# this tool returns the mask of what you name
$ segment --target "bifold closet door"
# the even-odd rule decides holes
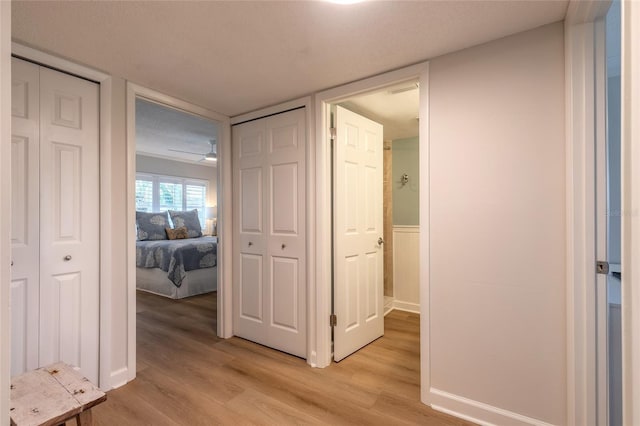
[[[13,374],[61,360],[78,367],[92,381],[98,380],[99,305],[99,225],[98,84],[20,60],[13,59],[13,123],[23,122],[13,129],[30,128],[28,149],[20,146],[25,140],[24,131],[14,132],[12,149],[14,182],[12,186],[12,239],[14,251],[12,277],[12,338]],[[32,245],[25,256],[16,255],[25,240]],[[27,283],[21,277],[24,270],[32,271]],[[22,209],[26,220],[15,219]]]
[[[306,357],[305,203],[305,110],[300,109],[233,126],[233,276],[234,334],[241,337],[302,357]]]
[[[40,272],[39,263],[40,243],[39,200],[40,187],[39,172],[40,155],[39,120],[39,66],[17,59],[12,59],[12,104],[11,187],[11,244],[12,248],[11,287],[11,370],[13,376],[39,367],[39,328]]]

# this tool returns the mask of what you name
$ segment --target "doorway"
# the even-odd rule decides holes
[[[136,101],[136,159],[135,192],[137,238],[136,245],[136,286],[138,330],[148,330],[144,323],[155,322],[157,326],[164,321],[170,324],[183,317],[193,317],[192,309],[200,309],[205,332],[215,337],[216,332],[217,246],[216,213],[217,207],[216,186],[216,144],[218,132],[216,123],[186,112],[138,97]],[[144,346],[140,340],[150,336],[145,333],[138,335],[138,344],[152,352],[164,346],[163,340],[147,339]],[[199,321],[190,321],[182,326],[186,334],[200,327]]]
[[[227,137],[226,119],[206,110],[129,83],[128,92],[128,155],[129,221],[135,231],[129,234],[128,266],[129,310],[128,332],[129,340],[127,359],[130,366],[136,365],[138,336],[136,317],[143,317],[146,355],[153,351],[152,345],[166,341],[150,335],[149,331],[155,327],[154,316],[161,318],[172,315],[176,318],[199,318],[196,324],[184,324],[176,328],[191,334],[204,332],[215,341],[218,334],[222,312],[217,295],[221,248],[217,240],[218,228],[221,223],[218,213],[219,186],[218,141]],[[129,370],[129,380],[135,378],[135,371]],[[175,323],[170,323],[170,329],[175,330]]]
[[[419,201],[418,197],[419,119],[419,85],[417,79],[412,79],[336,101],[330,105],[333,140],[333,221],[334,275],[333,300],[334,323],[333,336],[335,361],[339,361],[381,336],[384,329],[384,316],[394,310],[409,311],[415,315],[414,321],[419,322]]]

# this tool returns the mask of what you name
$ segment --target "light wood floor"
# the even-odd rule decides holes
[[[215,293],[176,301],[138,291],[137,336],[138,371],[136,380],[118,389],[109,392],[107,401],[93,409],[94,419],[97,425],[158,425],[265,424],[269,425],[304,424],[386,424],[465,425],[469,423],[435,411],[419,402],[419,315],[394,311],[385,318],[385,336],[341,362],[322,369],[311,368],[301,359],[237,338],[224,340],[216,338]]]

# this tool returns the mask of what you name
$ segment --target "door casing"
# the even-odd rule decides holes
[[[231,288],[230,284],[231,270],[231,230],[227,222],[231,216],[230,201],[232,192],[221,181],[231,179],[230,125],[228,117],[153,90],[128,82],[126,90],[127,118],[127,200],[133,200],[135,196],[136,162],[135,125],[135,99],[139,97],[187,112],[216,122],[220,126],[219,145],[217,149],[217,183],[218,211],[218,237],[221,242],[218,246],[217,288],[217,335],[224,338],[231,337]],[[135,203],[129,203],[127,207],[127,354],[127,367],[117,384],[123,384],[134,379],[136,375],[136,286],[135,243],[136,239],[135,226]]]
[[[330,206],[332,197],[332,158],[330,140],[330,112],[331,104],[335,104],[354,96],[407,81],[420,81],[420,132],[421,145],[428,147],[428,61],[408,67],[376,76],[318,93],[315,97],[315,123],[316,127],[315,150],[315,166],[317,171],[316,202],[318,206]],[[331,209],[326,208],[318,211],[315,224],[317,237],[316,248],[316,289],[315,300],[317,312],[316,330],[317,342],[317,367],[327,367],[332,361],[332,341],[329,317],[332,312],[332,235],[324,230],[331,229],[332,217]],[[420,223],[425,225],[421,228],[420,249],[421,255],[425,262],[421,263],[420,276],[420,306],[428,306],[428,238],[429,233],[428,178],[427,173],[420,173]],[[426,397],[429,387],[428,353],[421,351],[421,400],[428,405]],[[429,342],[428,313],[421,316],[420,333],[420,341]],[[420,149],[420,164],[428,165],[428,149]]]

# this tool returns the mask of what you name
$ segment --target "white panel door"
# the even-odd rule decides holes
[[[40,228],[41,303],[40,324],[40,363],[44,365],[58,361],[64,361],[78,367],[87,378],[96,382],[98,378],[99,300],[99,181],[98,140],[98,85],[93,83],[42,67],[40,73],[40,140],[40,187],[41,191]]]
[[[233,128],[234,191],[234,253],[233,257],[234,279],[234,334],[265,345],[306,358],[305,211],[305,122],[304,110],[295,110],[239,125]]]
[[[384,334],[383,295],[383,233],[382,202],[383,129],[381,125],[341,107],[336,108],[336,140],[334,146],[334,304],[337,321],[334,331],[334,360],[339,361]]]
[[[12,166],[11,207],[11,232],[12,254],[11,285],[11,375],[17,375],[39,366],[38,346],[39,332],[39,208],[39,181],[38,177],[39,157],[39,66],[17,59],[12,59],[12,139],[11,144]]]
[[[98,85],[93,83],[13,58],[12,124],[13,128],[12,147],[12,298],[12,375],[58,361],[64,361],[78,367],[86,377],[95,382],[98,378],[99,300],[99,182],[98,141]]]

